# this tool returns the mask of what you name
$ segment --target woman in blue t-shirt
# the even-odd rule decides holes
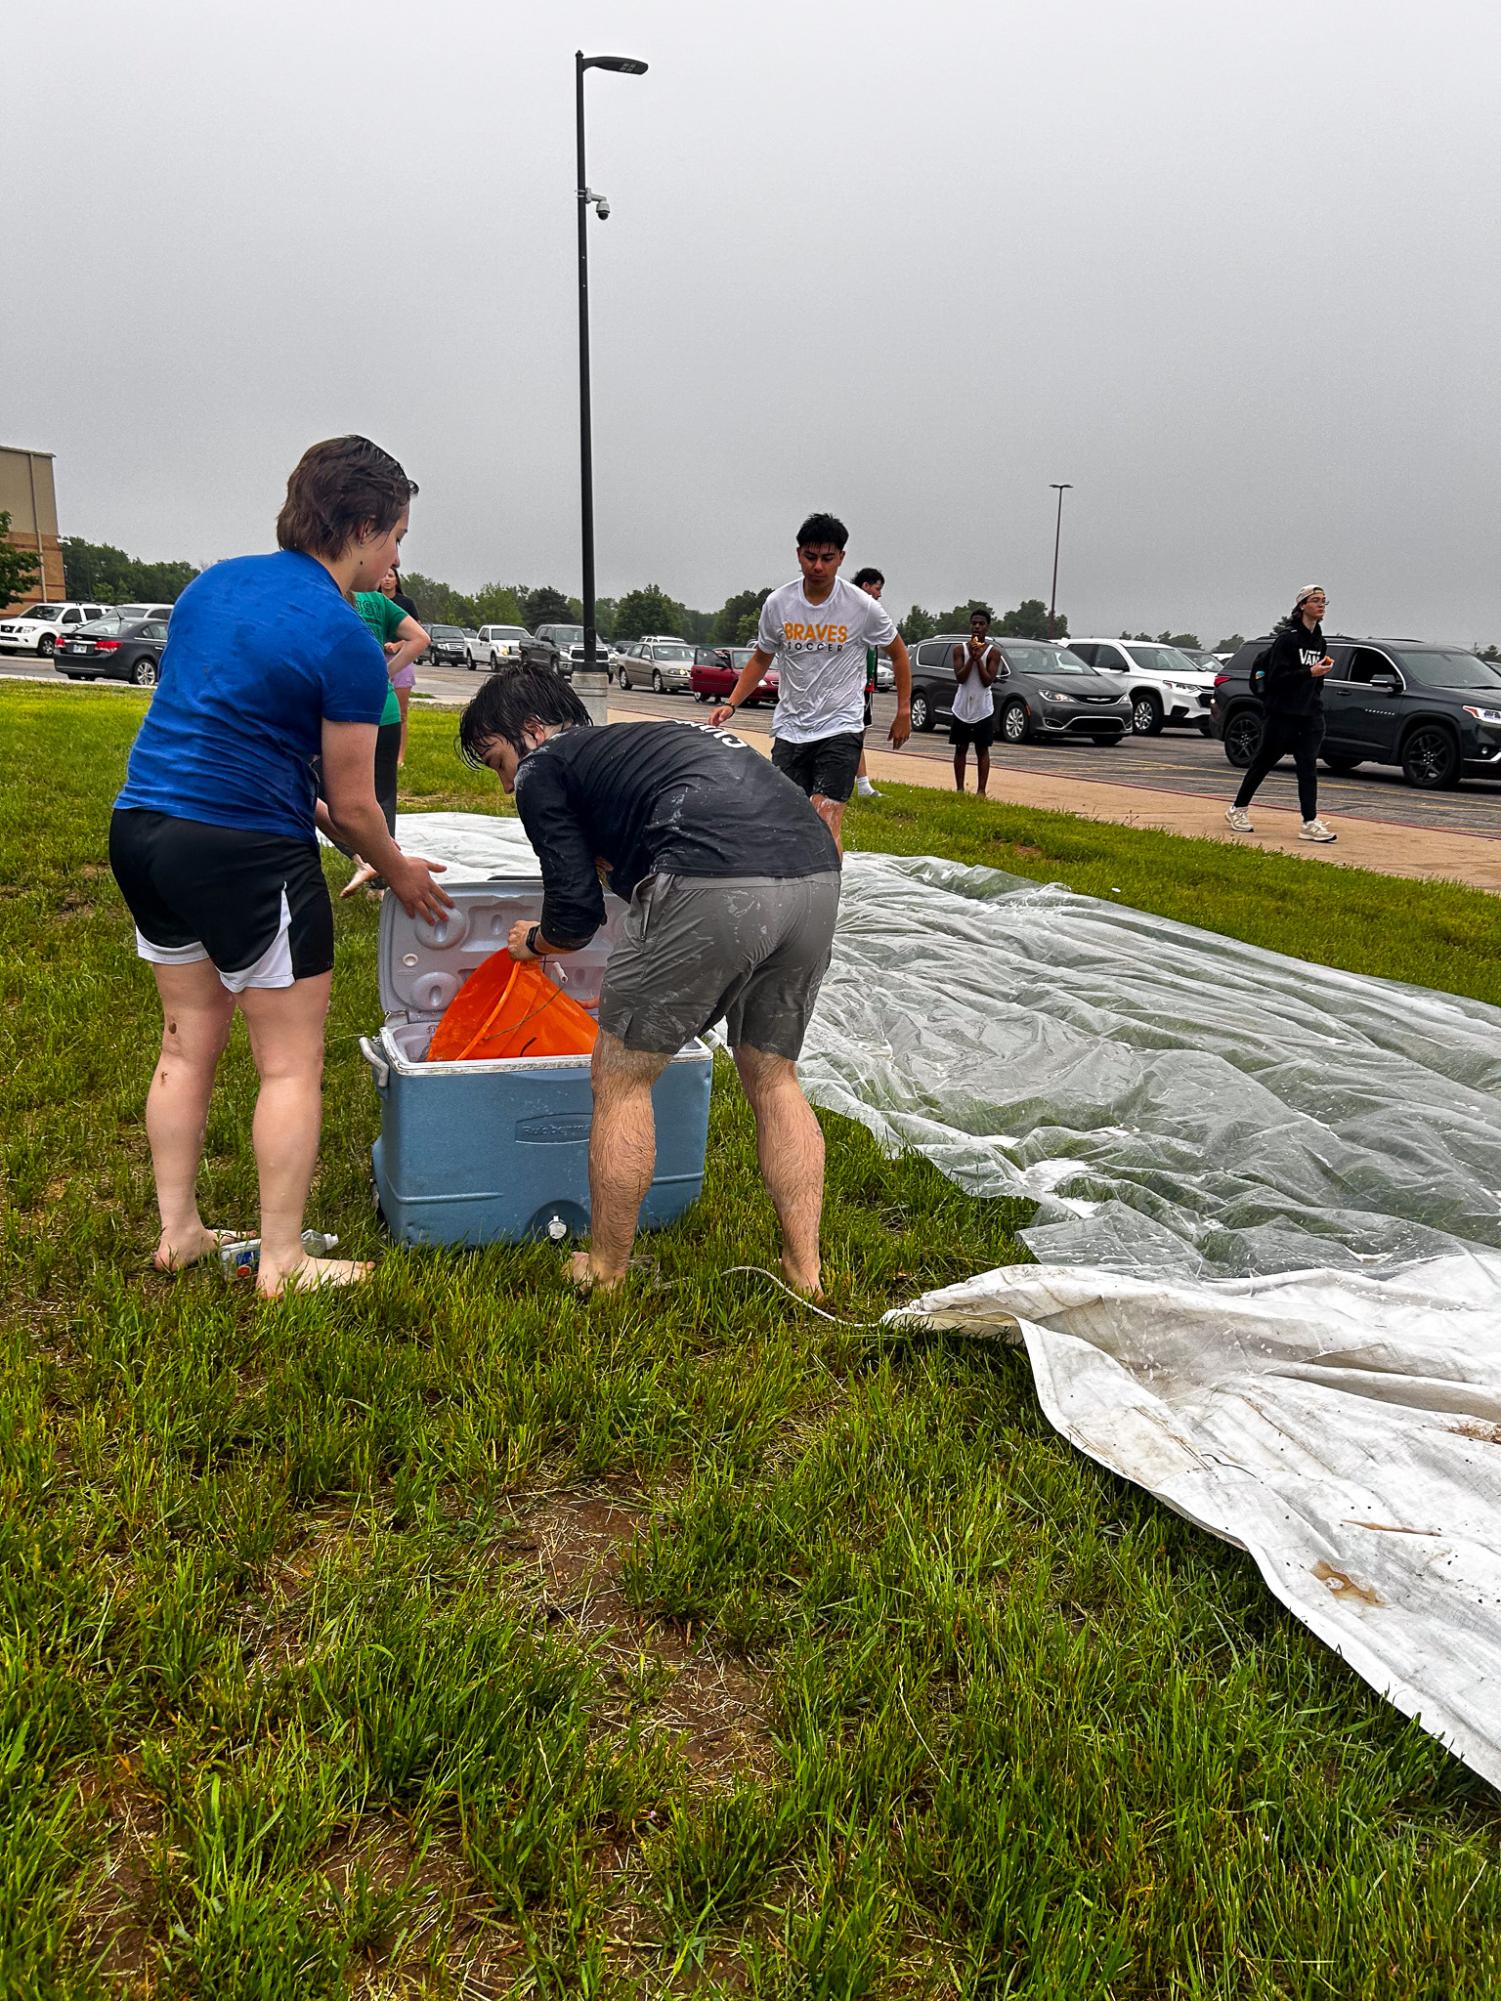
[[[374,792],[374,744],[388,685],[385,655],[349,601],[355,590],[374,588],[395,557],[416,488],[390,454],[354,435],[311,446],[292,473],[277,524],[278,553],[223,561],[193,580],[174,608],[157,691],[133,747],[110,827],[110,864],[135,921],[138,954],[152,965],[164,1011],[162,1051],[147,1100],[147,1123],[161,1224],[155,1266],[175,1270],[215,1251],[221,1238],[198,1215],[196,1184],[212,1082],[238,1005],[245,1016],[260,1082],[253,1129],[261,1198],[260,1291],[361,1279],[368,1265],[305,1256],[300,1231],[320,1135],[323,1035],[333,968],[333,917],[316,841],[319,824],[370,860],[409,913],[437,920],[451,903],[425,860],[403,854],[390,835]],[[320,758],[327,804],[315,799],[313,760]]]

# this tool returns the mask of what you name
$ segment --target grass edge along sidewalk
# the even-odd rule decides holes
[[[912,1342],[824,1324],[722,1270],[768,1259],[772,1235],[737,1094],[716,1090],[708,1189],[689,1222],[644,1244],[653,1266],[619,1299],[575,1303],[545,1247],[462,1256],[386,1251],[369,1289],[261,1308],[212,1273],[152,1279],[141,1099],[154,1054],[148,990],[100,849],[132,718],[122,706],[39,693],[0,700],[4,1241],[0,1262],[0,1757],[0,1993],[18,1996],[423,1994],[1150,1997],[1475,1995],[1501,1990],[1501,1818],[1494,1795],[1378,1700],[1271,1601],[1249,1563],[1073,1453],[1045,1426],[1020,1355],[944,1338]],[[1082,822],[912,794],[851,813],[854,842],[989,862],[1186,915],[1314,943],[1322,926],[1342,964],[1414,978],[1441,964],[1494,983],[1493,900],[1322,871]],[[920,1160],[884,1161],[862,1130],[830,1118],[829,1264],[841,1311],[858,1320],[939,1281],[1013,1257],[1024,1208],[963,1198]],[[343,906],[316,1216],[357,1252],[379,1248],[365,1187],[374,1098],[352,1039],[372,1024],[375,908]],[[214,1220],[254,1216],[245,1129],[253,1080],[237,1035],[208,1134]],[[497,794],[452,761],[450,719],[418,719],[404,805],[485,808]]]

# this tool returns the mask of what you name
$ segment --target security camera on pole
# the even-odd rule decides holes
[[[607,678],[598,656],[595,622],[595,578],[592,487],[592,450],[588,314],[587,213],[592,205],[601,221],[609,218],[609,200],[588,188],[585,167],[584,106],[584,72],[593,67],[631,75],[645,74],[648,64],[637,59],[617,56],[586,56],[580,50],[576,54],[576,107],[579,291],[579,337],[584,661],[574,676],[574,687],[594,723],[607,723]]]

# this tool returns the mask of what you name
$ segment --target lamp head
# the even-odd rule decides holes
[[[624,56],[584,56],[580,53],[581,68],[599,68],[623,74],[639,75],[647,72],[649,64],[638,59]]]

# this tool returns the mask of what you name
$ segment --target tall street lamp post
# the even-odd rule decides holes
[[[1047,637],[1050,642],[1054,639],[1059,550],[1061,539],[1061,516],[1064,492],[1072,489],[1071,483],[1050,483],[1058,495],[1055,535],[1055,549],[1048,617]]]
[[[592,205],[603,221],[610,213],[608,200],[588,189],[585,164],[584,73],[594,67],[630,75],[645,74],[648,64],[637,59],[619,56],[589,56],[576,51],[576,101],[580,417],[584,655],[582,671],[575,674],[574,687],[594,723],[607,723],[607,679],[597,657],[592,476],[592,441],[589,356],[587,214]]]

